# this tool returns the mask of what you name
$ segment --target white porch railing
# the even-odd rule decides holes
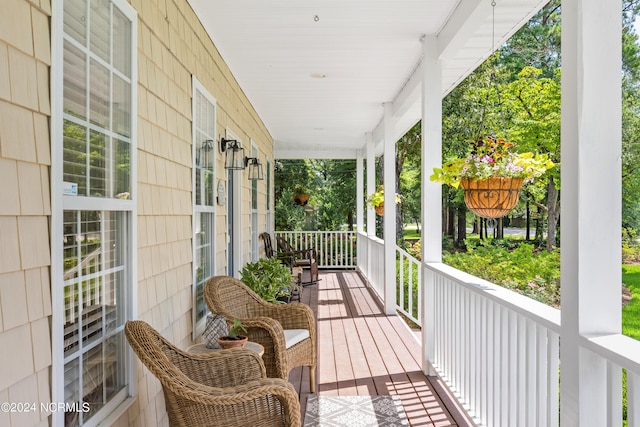
[[[413,322],[419,325],[422,325],[421,311],[422,313],[421,305],[422,301],[420,297],[422,293],[422,275],[421,262],[398,246],[396,246],[396,259],[397,263],[396,280],[396,286],[397,292],[396,299],[397,309]]]
[[[560,312],[556,309],[442,264],[426,264],[425,269],[426,286],[434,286],[428,293],[434,296],[434,355],[433,366],[472,417],[483,426],[557,426],[559,422],[559,354]]]
[[[296,250],[309,248],[312,247],[316,249],[318,258],[318,268],[339,269],[343,268],[347,269],[356,267],[356,231],[276,231],[276,235],[282,237]]]
[[[357,240],[358,251],[357,266],[358,268],[366,278],[369,284],[382,301],[384,292],[384,241],[378,238],[368,236],[364,233],[357,233]]]

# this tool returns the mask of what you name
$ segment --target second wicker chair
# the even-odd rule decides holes
[[[223,315],[230,323],[236,318],[240,319],[248,331],[249,339],[262,345],[265,349],[263,358],[268,376],[287,380],[290,370],[297,366],[309,366],[310,391],[315,393],[316,343],[316,328],[314,315],[309,307],[301,303],[294,303],[278,305],[266,302],[239,280],[226,276],[214,276],[205,283],[204,298],[211,312]]]

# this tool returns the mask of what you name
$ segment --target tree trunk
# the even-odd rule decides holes
[[[354,230],[353,223],[353,211],[351,210],[349,210],[348,215],[348,220],[347,218],[348,225],[348,229],[349,231],[353,231]]]
[[[465,204],[459,204],[457,208],[457,229],[456,246],[460,247],[464,246],[466,238],[466,212],[467,210]]]
[[[496,222],[496,232],[495,234],[497,239],[504,239],[504,225],[503,218],[499,218]]]
[[[546,247],[547,251],[552,251],[556,244],[556,234],[558,219],[559,219],[560,209],[558,205],[558,194],[559,194],[554,181],[553,176],[550,176],[547,188],[548,229],[547,234],[547,243]]]
[[[530,195],[528,194],[527,193],[526,208],[526,235],[525,240],[528,241],[530,240],[530,220],[531,222],[530,215],[530,203],[529,199]]]
[[[447,229],[446,234],[451,237],[454,238],[455,234],[455,209],[453,205],[449,204],[447,207]]]

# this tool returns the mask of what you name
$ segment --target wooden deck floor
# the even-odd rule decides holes
[[[421,370],[420,345],[399,316],[385,316],[377,304],[372,291],[366,287],[358,273],[351,271],[323,272],[319,284],[304,288],[302,300],[311,307],[316,315],[318,336],[318,363],[316,375],[316,392],[321,395],[399,395],[411,426],[463,426],[472,425],[465,414],[461,411],[456,401],[452,400],[436,378],[425,376]],[[289,379],[299,393],[303,419],[309,392],[308,368],[297,368],[291,371]]]

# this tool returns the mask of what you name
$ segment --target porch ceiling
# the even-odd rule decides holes
[[[374,141],[381,141],[382,103],[392,102],[396,122],[395,131],[398,138],[420,119],[420,91],[421,35],[437,35],[443,66],[443,96],[447,93],[490,54],[492,39],[492,0],[188,0],[274,139],[277,158],[352,158],[365,142],[365,133],[372,132]],[[496,45],[501,44],[545,4],[547,0],[496,0]]]

